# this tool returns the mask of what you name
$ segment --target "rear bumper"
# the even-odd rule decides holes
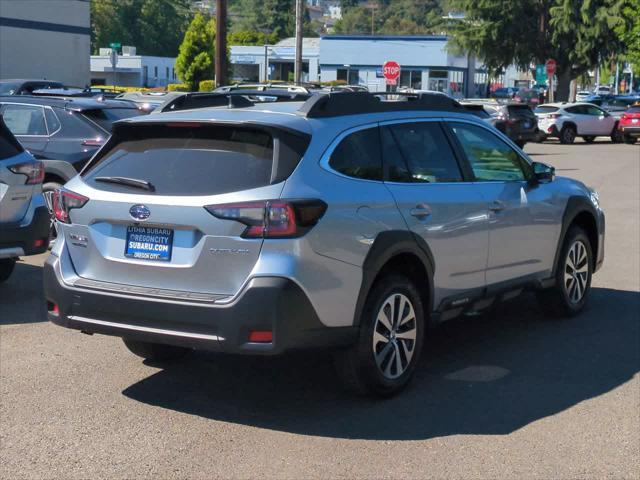
[[[625,135],[627,135],[633,137],[640,137],[640,125],[638,126],[624,126],[624,125],[619,127],[620,131]]]
[[[47,302],[58,306],[59,313],[48,312],[48,319],[57,325],[86,332],[110,335],[150,342],[232,353],[273,355],[292,350],[344,346],[354,341],[357,331],[355,327],[327,327],[321,323],[309,300],[299,286],[291,280],[279,277],[259,277],[251,280],[232,303],[221,305],[210,302],[189,302],[155,298],[69,286],[62,280],[59,257],[51,255],[44,266],[44,289]],[[271,343],[249,343],[249,332],[254,331],[272,331],[273,339]]]
[[[537,139],[538,135],[538,130],[537,125],[533,128],[525,130],[518,127],[507,127],[505,133],[511,140],[516,141],[533,141]]]
[[[31,205],[26,215],[20,222],[9,224],[2,224],[0,230],[0,258],[19,256],[34,255],[45,252],[48,248],[48,244],[50,220],[50,214],[42,199],[41,194],[33,197]],[[44,240],[41,246],[35,247],[34,245],[37,240]]]

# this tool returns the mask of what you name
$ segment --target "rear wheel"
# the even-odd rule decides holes
[[[12,273],[14,269],[16,260],[12,258],[10,259],[0,259],[0,283],[2,283],[7,280],[8,280]]]
[[[518,140],[515,142],[517,146],[521,149],[523,149],[527,142],[522,140]]]
[[[624,138],[624,142],[628,144],[635,144],[637,140],[637,137],[633,137],[629,135],[625,135]]]
[[[170,345],[146,342],[123,338],[123,342],[130,351],[136,355],[145,359],[153,361],[158,361],[175,360],[183,357],[190,349],[182,347]]]
[[[583,136],[582,139],[587,143],[593,143],[596,137],[594,136]]]
[[[424,336],[424,314],[422,302],[418,291],[414,284],[405,276],[394,274],[383,278],[375,284],[367,300],[361,319],[358,341],[351,347],[336,354],[336,369],[348,389],[363,395],[372,394],[382,396],[391,396],[405,387],[412,377],[421,352]]]
[[[611,139],[612,143],[622,143],[624,140],[624,136],[622,132],[618,129],[618,125],[616,124],[611,134]]]
[[[561,131],[559,136],[561,144],[573,144],[575,140],[576,136],[576,131],[574,127],[570,126],[564,126]]]
[[[50,216],[49,239],[49,249],[53,246],[57,237],[57,227],[55,223],[55,218],[53,212],[52,196],[55,191],[56,190],[62,187],[62,185],[56,182],[48,182],[43,184],[42,188],[43,196],[49,210]]]
[[[556,268],[555,286],[550,289],[538,292],[538,296],[542,309],[550,315],[563,317],[577,315],[585,306],[590,290],[593,266],[593,257],[591,245],[585,231],[578,227],[573,227],[567,233]]]

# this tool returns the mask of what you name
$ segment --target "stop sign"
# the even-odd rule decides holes
[[[386,61],[383,66],[383,74],[386,79],[393,81],[397,80],[400,75],[400,66],[397,62],[393,61]]]
[[[556,64],[555,60],[551,59],[548,59],[545,64],[545,68],[548,76],[553,76],[556,70]]]

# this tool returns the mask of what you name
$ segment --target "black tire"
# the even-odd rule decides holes
[[[527,142],[522,140],[518,140],[514,142],[520,149],[523,149]]]
[[[594,142],[596,137],[594,136],[583,136],[582,139],[587,143],[592,143]]]
[[[624,136],[622,132],[618,129],[618,124],[616,123],[610,137],[613,144],[614,143],[622,143],[624,140]]]
[[[567,233],[558,259],[558,263],[556,267],[555,286],[551,288],[537,293],[542,310],[549,315],[557,317],[570,317],[576,315],[582,311],[587,302],[590,290],[594,262],[592,248],[588,237],[585,231],[578,227],[572,227]],[[583,285],[583,293],[577,302],[571,296],[573,291],[571,280],[566,280],[565,273],[569,271],[567,265],[569,253],[577,241],[584,245],[586,256],[586,277],[580,285]],[[573,275],[573,282],[580,282],[579,275]],[[581,263],[578,268],[582,267]]]
[[[368,296],[361,318],[358,340],[349,348],[336,352],[335,359],[336,370],[347,389],[360,395],[374,395],[386,397],[398,393],[406,386],[412,377],[420,356],[424,339],[424,309],[418,289],[407,277],[397,274],[390,274],[377,281]],[[411,318],[410,314],[405,316],[410,310],[405,303],[403,312],[399,312],[403,297],[409,301],[413,310],[413,320],[409,320],[388,336],[384,335],[383,322],[378,322],[378,313],[390,305],[389,300],[393,298],[393,306],[392,321],[397,316],[397,325],[404,319]],[[396,333],[405,335],[407,330],[412,330],[416,340],[395,337]],[[374,330],[378,338],[385,336],[388,343],[381,342],[374,346]],[[395,378],[390,378],[382,372],[388,368],[391,375],[392,366],[395,366]],[[378,365],[376,358],[376,351],[379,358],[389,360]],[[412,355],[407,360],[407,352],[410,347]],[[397,367],[407,363],[402,371]],[[376,349],[381,344],[382,348]]]
[[[0,283],[2,283],[9,279],[13,271],[15,266],[16,260],[12,258],[8,259],[0,259]]]
[[[134,354],[147,360],[156,361],[178,360],[187,354],[191,349],[170,345],[153,343],[134,340],[123,338],[123,341],[127,348]]]
[[[55,223],[53,213],[50,208],[51,219],[50,223],[49,236],[49,248],[52,248],[53,244],[54,244],[57,237],[57,232]],[[62,187],[62,185],[56,182],[48,182],[43,184],[42,189],[43,194],[45,198],[56,190]],[[46,205],[49,206],[48,200]]]
[[[568,125],[569,126],[564,126],[560,132],[559,137],[561,144],[573,144],[575,140],[576,136],[576,132],[575,127]]]
[[[637,137],[633,137],[629,135],[624,135],[624,142],[627,144],[635,144],[637,140]]]

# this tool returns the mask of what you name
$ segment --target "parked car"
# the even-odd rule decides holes
[[[576,137],[580,136],[585,142],[592,143],[597,136],[609,136],[614,143],[622,142],[622,136],[618,128],[618,120],[610,113],[595,105],[587,103],[551,103],[539,106],[535,111],[542,134],[541,140],[551,137],[557,137],[564,144],[573,144]]]
[[[637,103],[622,114],[619,121],[619,129],[623,136],[625,143],[632,144],[636,142],[640,136],[640,103]]]
[[[604,217],[595,192],[575,180],[555,177],[553,167],[534,162],[503,135],[444,95],[419,94],[406,101],[379,101],[384,94],[343,92],[314,95],[306,101],[253,106],[192,109],[140,117],[116,124],[112,138],[79,175],[56,193],[54,205],[62,233],[43,269],[49,320],[67,328],[122,337],[131,352],[148,359],[177,359],[194,347],[238,354],[269,355],[309,348],[334,348],[340,376],[349,387],[363,394],[390,395],[407,385],[418,363],[427,326],[514,296],[527,287],[537,292],[545,309],[557,315],[574,315],[582,310],[589,295],[591,276],[603,263]]]
[[[576,93],[576,102],[585,102],[589,101],[588,99],[593,96],[592,92],[587,90],[583,90]]]
[[[0,96],[0,111],[7,126],[25,148],[44,164],[45,176],[43,190],[46,200],[50,203],[52,193],[76,174],[99,148],[103,145],[110,134],[113,122],[125,118],[143,115],[145,113],[129,102],[117,101],[99,101],[89,98],[65,98],[37,96]],[[52,237],[56,236],[53,228]]]
[[[471,105],[482,105],[485,110],[493,119],[492,124],[499,130],[504,133],[515,143],[522,149],[527,142],[537,140],[538,136],[538,122],[536,116],[528,105],[517,103],[498,103],[494,101],[487,101],[468,99],[462,102],[464,106]]]
[[[33,255],[46,251],[48,243],[49,220],[50,216],[41,192],[44,171],[43,164],[26,151],[7,128],[0,114],[0,284],[11,276],[17,259],[22,256]]]
[[[495,90],[495,91],[491,93],[491,97],[494,98],[511,99],[518,93],[519,89],[518,87],[502,87],[504,88],[499,88]]]
[[[30,95],[34,90],[49,89],[47,88],[60,89],[64,88],[63,83],[55,81],[32,79],[7,79],[5,80],[0,80],[0,95]]]
[[[153,111],[161,105],[175,98],[184,94],[184,92],[127,92],[117,95],[115,100],[123,100],[135,103],[137,107],[147,113],[149,113]]]
[[[513,99],[516,102],[523,103],[528,105],[534,109],[540,102],[540,94],[538,90],[521,88],[514,96]]]
[[[606,85],[600,85],[602,86],[598,86],[594,89],[593,93],[597,95],[607,95],[611,94],[612,90],[610,86]]]

